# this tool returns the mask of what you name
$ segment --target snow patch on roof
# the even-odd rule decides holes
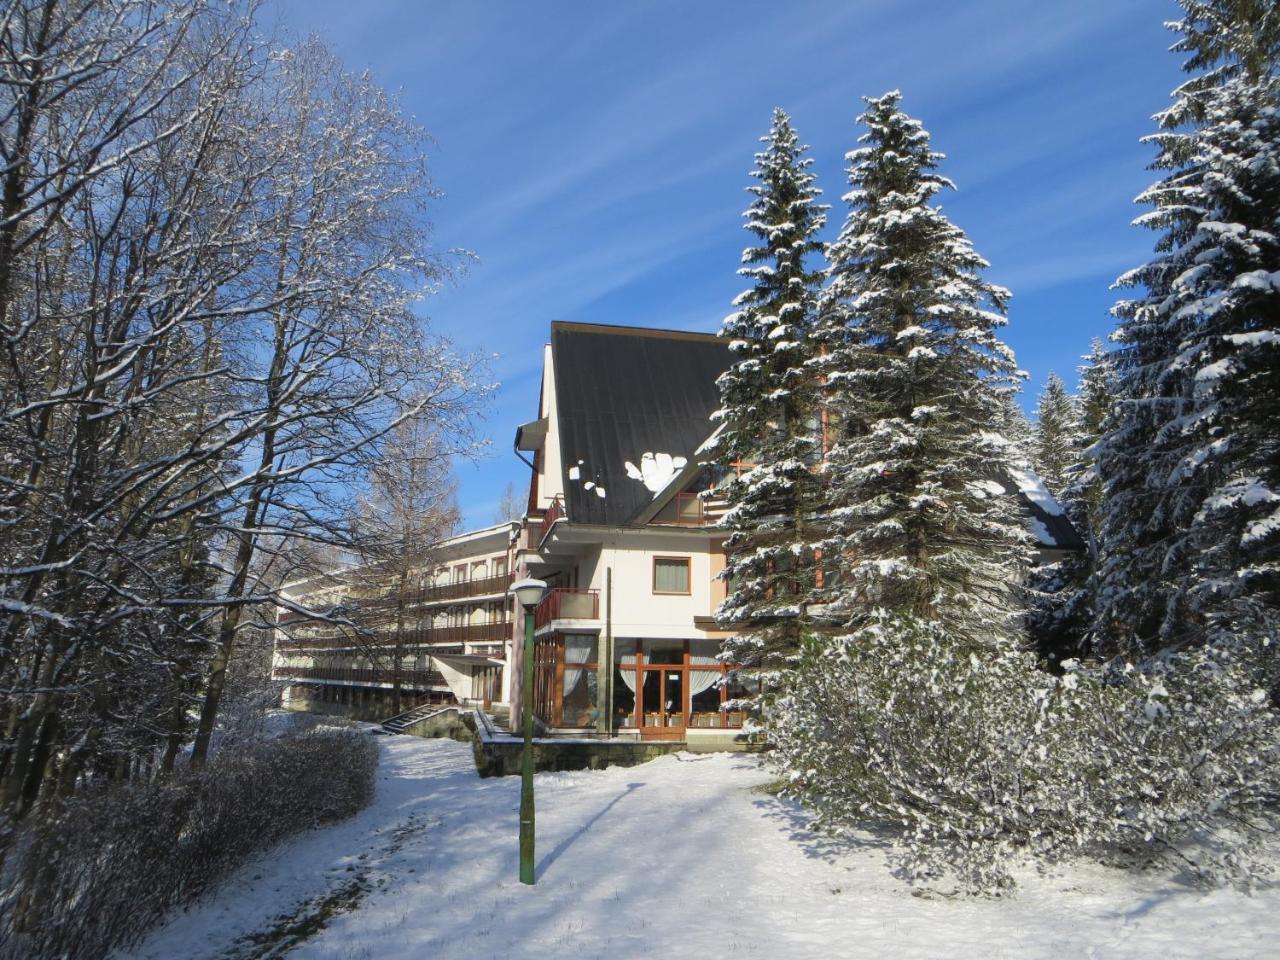
[[[1055,547],[1059,545],[1045,524],[1039,518],[1032,518],[1030,524],[1030,531],[1040,545],[1047,547]]]
[[[1010,467],[1009,474],[1017,484],[1020,491],[1027,499],[1049,516],[1063,516],[1065,511],[1044,485],[1039,476],[1029,469]]]
[[[630,461],[626,461],[625,466],[626,473],[629,478],[642,482],[648,490],[655,494],[661,492],[687,464],[687,458],[662,452],[646,452],[641,456],[639,468]]]
[[[695,456],[703,454],[715,448],[721,435],[725,428],[723,421],[712,433],[694,452]]]

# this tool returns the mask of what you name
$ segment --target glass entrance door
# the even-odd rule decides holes
[[[673,669],[660,666],[646,666],[643,671],[644,679],[640,693],[641,735],[649,738],[666,739],[683,739],[685,732],[687,711],[685,675],[683,669]]]

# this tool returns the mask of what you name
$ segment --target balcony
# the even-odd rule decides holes
[[[512,636],[513,620],[504,620],[478,624],[470,624],[440,627],[409,627],[401,633],[401,643],[406,646],[483,642],[503,644]],[[395,625],[380,625],[371,633],[359,634],[352,630],[331,629],[301,636],[283,637],[277,642],[280,649],[314,649],[352,647],[388,648],[397,645]]]
[[[679,493],[656,514],[652,522],[658,524],[670,524],[684,526],[704,526],[709,522],[703,498],[698,493]]]
[[[535,627],[540,628],[556,620],[566,619],[585,620],[599,620],[599,591],[594,589],[553,588],[535,609]]]
[[[393,686],[395,673],[389,668],[356,668],[313,666],[278,666],[273,671],[273,676],[277,679],[328,682],[356,685],[372,685]],[[400,673],[402,687],[422,689],[447,686],[443,675],[433,670],[418,670],[405,668]]]
[[[488,577],[437,585],[407,592],[405,596],[406,604],[419,604],[489,595],[501,595],[506,594],[514,578],[511,573]],[[394,598],[387,598],[384,602],[394,606],[396,602]]]
[[[556,496],[546,510],[541,520],[540,524],[536,549],[540,549],[556,522],[566,516],[563,500],[560,496]]]
[[[406,605],[413,605],[486,596],[498,596],[506,594],[514,578],[511,573],[442,584],[406,591],[403,598]],[[348,599],[345,603],[347,608],[359,611],[385,610],[394,609],[400,600],[394,595],[371,598]],[[281,625],[312,619],[307,614],[291,611],[280,611],[276,622]]]

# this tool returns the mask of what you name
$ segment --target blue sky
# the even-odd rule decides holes
[[[789,2],[472,2],[468,0],[274,0],[281,24],[291,32],[320,34],[352,68],[369,69],[434,136],[433,175],[446,197],[435,207],[434,226],[438,246],[470,248],[479,260],[459,282],[422,305],[434,328],[463,350],[487,353],[500,389],[481,426],[493,442],[486,459],[458,467],[462,505],[468,526],[489,524],[507,482],[527,483],[527,469],[510,451],[514,427],[535,414],[542,347],[553,319],[715,331],[743,284],[735,272],[748,235],[740,228],[752,158],[775,105],[785,107],[811,153],[831,210],[828,231],[832,238],[843,218],[844,153],[854,146],[862,97],[901,88],[904,109],[923,120],[960,190],[941,198],[944,209],[992,264],[988,277],[1014,291],[1006,337],[1031,377],[1024,400],[1029,407],[1051,369],[1073,384],[1078,357],[1111,329],[1112,280],[1149,255],[1154,235],[1131,226],[1134,198],[1151,180],[1152,147],[1138,143],[1182,76],[1162,21],[1178,16],[1176,4],[1162,0],[1078,0],[1039,4],[1026,0]]]

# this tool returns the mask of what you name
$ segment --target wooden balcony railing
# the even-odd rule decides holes
[[[560,496],[556,496],[544,513],[540,523],[537,548],[541,546],[557,521],[565,517],[565,511],[563,501]]]
[[[273,671],[273,676],[278,679],[285,679],[356,684],[383,684],[390,685],[394,683],[394,671],[390,668],[357,668],[314,666],[276,666]],[[401,669],[401,683],[403,687],[423,689],[447,686],[443,675],[436,670]]]
[[[582,619],[593,620],[599,618],[599,591],[594,589],[552,588],[535,610],[535,627],[541,627],[557,619]]]
[[[435,585],[407,592],[405,598],[407,603],[416,604],[489,595],[505,594],[514,578],[512,574],[508,573],[495,576]],[[391,597],[389,605],[394,606],[396,601]]]
[[[404,603],[412,605],[459,599],[506,594],[514,578],[513,574],[506,573],[494,576],[434,585],[407,591],[404,596]],[[346,602],[348,607],[357,610],[386,610],[395,608],[400,600],[395,595],[370,598],[352,598]],[[280,611],[276,623],[283,624],[309,619],[308,615],[293,611]]]
[[[482,642],[503,643],[512,636],[512,620],[439,627],[408,627],[401,633],[401,643],[405,646]],[[333,629],[281,638],[277,645],[283,649],[359,647],[393,648],[397,641],[395,626],[379,626],[372,634],[360,634],[352,630]]]

